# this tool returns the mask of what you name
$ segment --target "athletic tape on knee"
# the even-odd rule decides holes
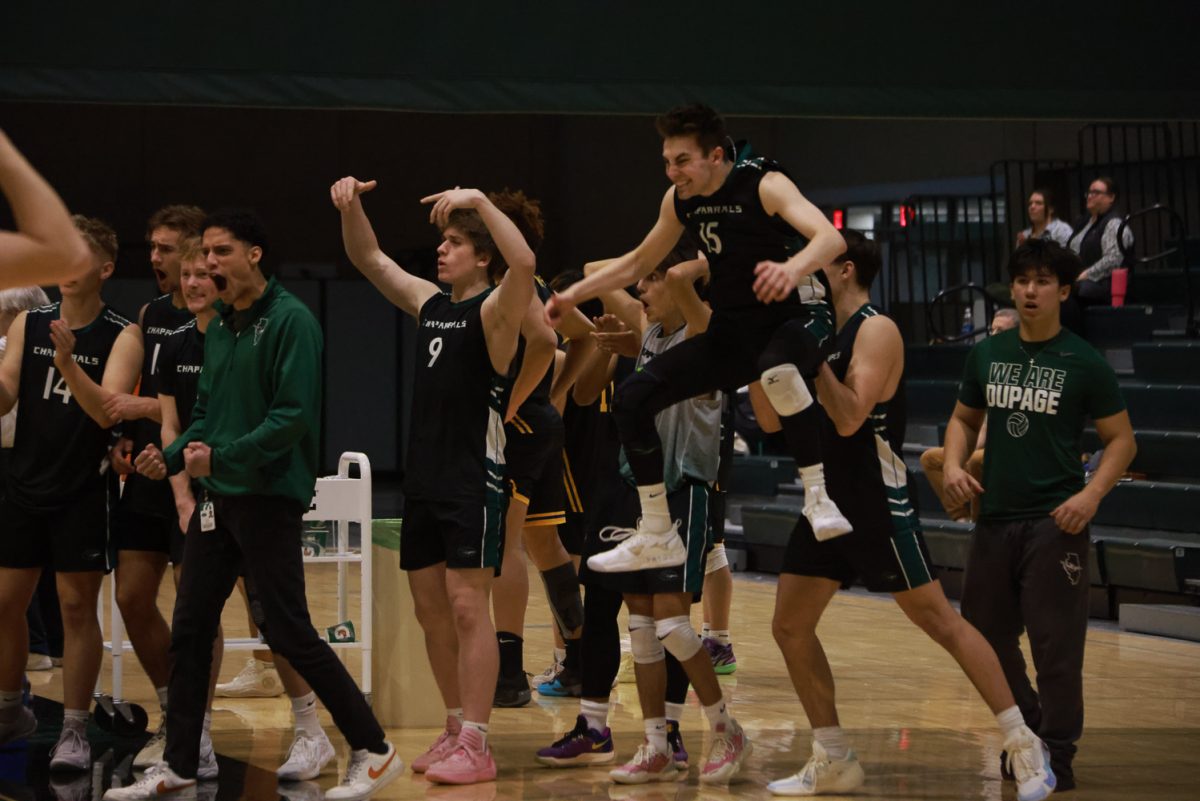
[[[728,566],[728,559],[724,543],[718,543],[713,545],[707,557],[705,572],[705,576]]]
[[[583,623],[583,605],[580,593],[578,578],[572,563],[569,562],[541,573],[551,611],[564,639],[571,639]]]
[[[761,375],[763,389],[772,406],[779,415],[786,417],[800,413],[812,404],[813,398],[798,369],[793,363],[779,365],[765,370]]]
[[[702,647],[701,639],[693,629],[690,619],[686,616],[677,616],[656,621],[655,626],[657,637],[665,648],[681,663],[686,661],[696,654]]]
[[[629,619],[629,627],[631,646],[634,662],[638,664],[651,664],[664,660],[665,656],[664,648],[656,633],[656,625],[654,619],[648,616],[630,614]]]

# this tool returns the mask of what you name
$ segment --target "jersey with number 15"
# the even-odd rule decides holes
[[[511,387],[511,376],[495,373],[490,360],[481,312],[485,300],[494,290],[490,288],[475,296],[455,303],[448,292],[437,292],[422,307],[419,312],[411,422],[404,490],[406,498],[474,503],[506,492],[504,461],[505,434],[502,419]]]
[[[78,495],[103,486],[110,439],[109,431],[100,427],[79,405],[53,361],[55,349],[50,337],[50,323],[60,318],[60,303],[55,303],[27,312],[18,397],[19,411],[10,466],[9,491],[14,501],[27,508],[56,508],[68,504]],[[73,330],[75,340],[74,359],[93,382],[100,383],[114,342],[130,321],[105,305],[95,320],[84,328]]]

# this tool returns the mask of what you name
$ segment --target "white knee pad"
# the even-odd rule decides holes
[[[702,647],[701,639],[694,630],[689,619],[686,615],[658,620],[655,624],[657,637],[665,648],[680,662],[684,662],[696,654]]]
[[[652,664],[663,660],[665,656],[663,645],[657,637],[654,618],[648,616],[630,614],[628,625],[634,662],[638,664]]]
[[[800,413],[812,404],[813,398],[797,367],[790,363],[776,366],[761,373],[761,380],[764,391],[772,406],[779,415],[786,417]]]
[[[716,543],[710,550],[706,561],[705,576],[728,566],[728,559],[724,543]]]

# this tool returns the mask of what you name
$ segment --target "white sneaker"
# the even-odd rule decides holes
[[[335,755],[334,747],[322,729],[319,736],[314,736],[304,731],[297,730],[285,761],[276,771],[277,777],[283,781],[308,781],[316,778],[321,774],[322,770]]]
[[[64,726],[57,743],[50,751],[50,767],[51,771],[60,770],[87,770],[91,768],[91,758],[90,745],[86,737],[85,732],[73,727]]]
[[[549,684],[553,682],[563,670],[563,663],[555,656],[551,665],[546,668],[541,674],[532,678],[531,682],[532,686],[536,687],[542,684]]]
[[[621,528],[613,526],[602,529],[599,535],[602,542],[620,542],[608,551],[593,555],[588,560],[587,564],[590,569],[601,573],[629,572],[652,568],[670,567],[684,564],[687,558],[687,551],[678,532],[678,523],[674,523],[664,532],[650,532],[642,529],[640,520],[638,529]]]
[[[167,764],[161,763],[147,770],[140,780],[126,787],[114,787],[106,791],[103,797],[104,801],[150,801],[169,795],[170,801],[179,801],[196,798],[196,781],[182,778],[173,772]]]
[[[215,695],[221,697],[277,697],[285,692],[277,671],[273,666],[251,657],[240,672],[231,681],[215,685]]]
[[[367,798],[399,776],[403,770],[404,766],[391,743],[387,743],[388,749],[385,754],[375,754],[365,749],[352,751],[346,774],[339,785],[327,791],[324,797],[329,801],[359,801]]]
[[[861,787],[865,779],[864,773],[853,750],[849,751],[846,758],[842,760],[831,761],[826,751],[818,742],[814,741],[812,756],[801,771],[789,777],[769,783],[766,788],[773,794],[781,796],[809,796],[821,794],[844,794],[851,793]]]
[[[52,659],[47,655],[34,653],[30,652],[27,657],[26,667],[26,671],[48,671],[54,668]]]
[[[141,750],[137,754],[132,763],[132,767],[145,769],[164,761],[164,754],[166,743],[166,727],[165,719],[160,724],[156,732]]]
[[[200,743],[200,750],[197,771],[197,781],[208,782],[216,780],[219,774],[219,768],[210,734],[208,731],[202,731]]]
[[[803,512],[811,527],[817,541],[825,541],[851,532],[853,528],[849,522],[842,514],[833,500],[828,497],[824,486],[817,486],[810,489],[805,487],[805,501]]]
[[[1027,726],[1022,726],[1020,730],[1005,741],[1003,748],[1007,752],[1008,764],[1016,780],[1019,801],[1041,801],[1053,793],[1057,783],[1057,779],[1051,768],[1048,748]]]
[[[35,733],[37,729],[37,721],[32,711],[23,705],[19,705],[0,712],[0,747],[10,742],[25,738]]]

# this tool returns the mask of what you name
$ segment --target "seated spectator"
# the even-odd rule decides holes
[[[958,522],[974,522],[978,511],[971,501],[956,505],[948,499],[943,488],[944,450],[941,446],[927,449],[920,457],[921,466],[939,500],[950,518]],[[969,458],[965,468],[978,482],[982,483],[982,477],[986,423],[980,430],[976,448]],[[995,335],[1003,331],[1017,327],[1019,320],[1016,309],[1004,308],[996,311],[990,326],[989,335]]]
[[[1121,266],[1123,258],[1117,238],[1122,217],[1114,208],[1119,192],[1114,179],[1101,175],[1090,184],[1086,197],[1087,215],[1077,221],[1068,245],[1080,258],[1085,268],[1078,277],[1072,294],[1082,306],[1107,305],[1111,302],[1111,273],[1114,268]],[[1132,234],[1127,228],[1123,241],[1128,248],[1133,242]]]
[[[1047,188],[1037,188],[1031,192],[1027,205],[1030,226],[1020,232],[1015,243],[1019,246],[1029,239],[1046,237],[1066,247],[1072,236],[1073,230],[1069,224],[1056,217],[1052,193]]]

